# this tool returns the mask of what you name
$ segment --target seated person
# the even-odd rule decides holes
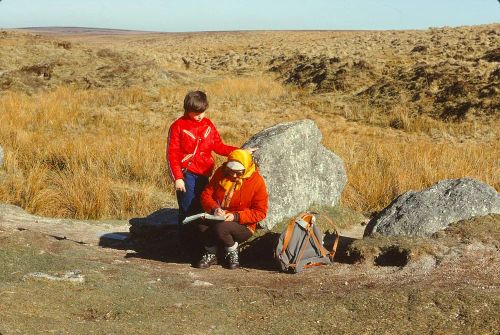
[[[201,195],[201,205],[206,212],[225,217],[225,221],[220,221],[215,223],[199,221],[198,228],[205,251],[200,261],[195,266],[199,268],[206,268],[217,263],[216,254],[217,244],[224,245],[228,269],[239,269],[238,245],[252,236],[256,229],[257,223],[266,217],[268,208],[268,196],[265,183],[253,161],[251,153],[247,150],[237,149],[228,155],[227,162],[217,169],[209,183]]]

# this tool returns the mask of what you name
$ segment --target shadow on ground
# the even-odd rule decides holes
[[[245,267],[271,271],[280,269],[274,256],[280,233],[268,232],[242,245],[240,253],[241,264]],[[357,239],[343,236],[340,236],[336,251],[334,258],[334,262],[353,264],[356,260],[354,257],[349,255],[348,250],[349,245]],[[324,238],[324,246],[330,251],[332,247],[336,236],[327,234]]]
[[[156,211],[145,217],[130,218],[129,222],[130,226],[128,233],[112,233],[102,235],[99,242],[99,246],[128,251],[126,258],[141,258],[167,262],[180,263],[187,263],[191,261],[185,250],[190,248],[181,248],[179,232],[177,221],[177,214],[178,210],[174,208],[165,208]]]
[[[181,231],[177,224],[177,209],[165,208],[154,212],[145,217],[129,219],[130,233],[118,232],[101,235],[99,246],[128,251],[126,258],[140,258],[172,263],[185,263],[192,264],[198,260],[203,251],[197,235],[195,223],[182,226]],[[243,267],[272,271],[279,270],[274,256],[275,250],[280,234],[275,232],[269,231],[241,245],[240,250],[240,262]],[[348,253],[348,247],[356,239],[340,236],[334,261],[342,263],[352,263],[356,261]],[[325,248],[331,250],[335,239],[334,235],[327,234],[324,239]],[[222,250],[219,250],[219,260],[223,259]]]

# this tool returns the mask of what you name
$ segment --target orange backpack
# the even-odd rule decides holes
[[[328,251],[323,245],[323,235],[315,224],[316,220],[315,213],[310,212],[300,213],[298,217],[291,219],[286,228],[282,233],[280,237],[276,248],[275,255],[281,270],[285,272],[296,273],[311,267],[323,265],[328,265],[332,263],[336,250],[340,234],[336,233],[336,238],[331,251]],[[331,220],[327,218],[330,223],[333,224]]]

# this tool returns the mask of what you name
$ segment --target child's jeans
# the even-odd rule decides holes
[[[203,212],[203,210],[200,201],[200,196],[205,187],[208,183],[208,177],[200,175],[194,174],[186,170],[184,173],[184,180],[186,192],[178,191],[176,192],[179,209],[179,213],[178,224],[182,226],[182,221],[188,216]]]

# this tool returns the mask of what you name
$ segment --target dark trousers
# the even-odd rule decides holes
[[[224,247],[228,247],[233,246],[235,242],[241,243],[247,240],[252,236],[252,232],[247,227],[236,222],[228,222],[224,221],[222,222],[210,223],[206,224],[202,223],[198,223],[198,229],[200,234],[201,242],[207,247],[215,246],[220,243],[222,243]]]
[[[195,174],[188,171],[184,171],[184,180],[186,192],[178,191],[176,192],[179,209],[178,224],[181,225],[183,220],[188,216],[196,214],[203,212],[203,210],[200,201],[200,196],[205,187],[208,183],[208,177]]]

